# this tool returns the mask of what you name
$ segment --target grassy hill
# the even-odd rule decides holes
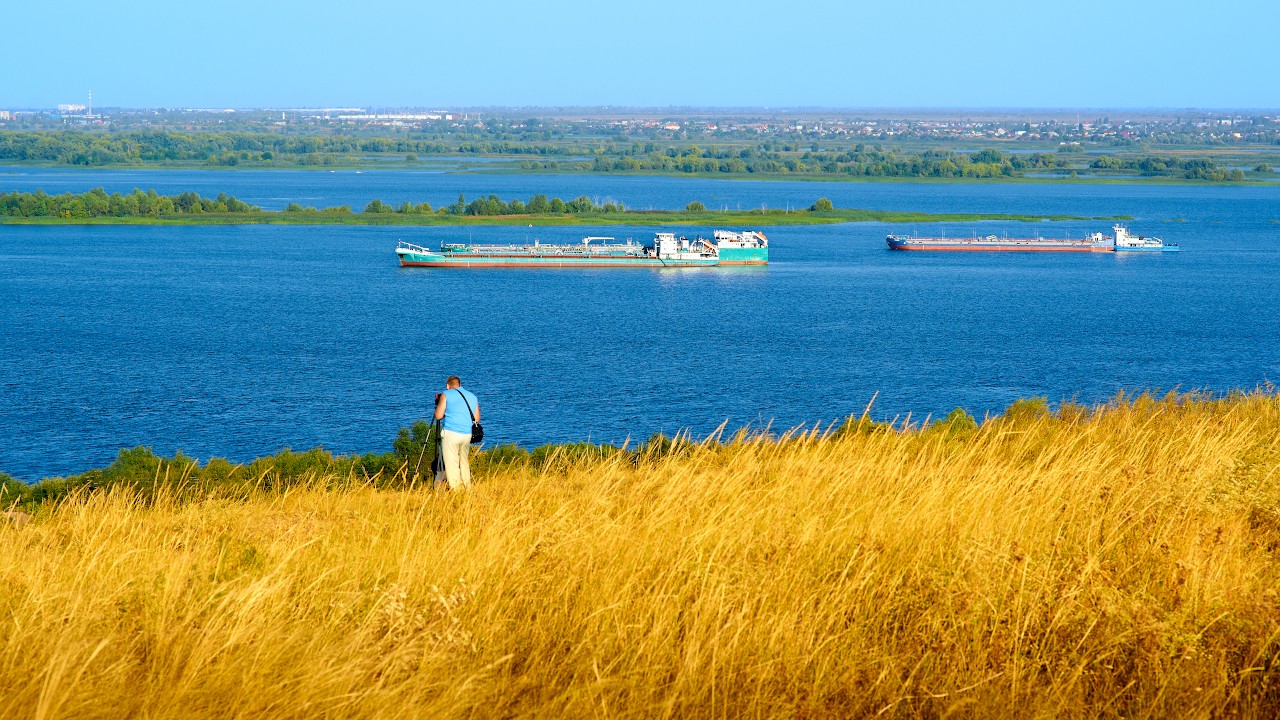
[[[653,443],[643,452],[561,449],[533,457],[510,452],[480,462],[478,487],[464,496],[393,482],[311,469],[285,484],[267,464],[232,491],[194,481],[199,469],[158,465],[148,490],[86,485],[36,508],[29,523],[0,523],[0,716],[7,717],[862,717],[1265,717],[1280,711],[1280,398],[1256,394],[1222,399],[1187,396],[1122,399],[1098,409],[1022,402],[979,426],[961,412],[925,427],[893,428],[861,420],[831,430],[699,444]]]

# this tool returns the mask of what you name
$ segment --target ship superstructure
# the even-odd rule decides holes
[[[763,265],[768,263],[768,242],[766,237],[763,233],[756,231],[748,231],[738,232],[719,230],[715,230],[713,236],[719,252],[719,265]]]
[[[1159,252],[1176,251],[1180,248],[1176,244],[1165,243],[1159,238],[1147,237],[1140,235],[1130,235],[1125,225],[1117,224],[1113,229],[1115,233],[1113,244],[1115,252],[1142,251],[1152,251]]]

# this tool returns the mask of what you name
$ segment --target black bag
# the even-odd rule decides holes
[[[469,403],[466,399],[465,395],[460,391],[459,393],[467,407],[470,415],[473,420],[470,444],[477,444],[482,442],[484,437],[484,430],[480,422],[476,418],[475,412],[470,407]]]

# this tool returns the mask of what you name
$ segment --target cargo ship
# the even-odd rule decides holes
[[[761,233],[753,231],[737,232],[716,230],[712,240],[685,237],[666,232],[657,233],[650,243],[641,243],[631,239],[620,241],[612,237],[591,236],[572,244],[545,244],[536,240],[531,244],[487,244],[441,243],[438,252],[402,240],[395,250],[402,267],[511,268],[538,267],[652,267],[657,268],[712,267],[722,265],[763,265],[768,263],[768,239]]]
[[[1124,225],[1118,224],[1113,227],[1114,235],[1105,235],[1100,232],[1093,233],[1082,239],[1026,238],[1004,238],[993,235],[967,238],[942,238],[914,237],[889,234],[885,240],[890,250],[1054,252],[1127,252],[1131,251],[1164,252],[1180,250],[1176,244],[1164,243],[1161,239],[1130,234]]]

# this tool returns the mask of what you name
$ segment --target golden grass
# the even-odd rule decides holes
[[[1105,409],[994,420],[978,430],[880,430],[697,446],[680,455],[635,464],[625,457],[491,471],[472,492],[298,489],[251,499],[141,503],[124,492],[76,497],[21,527],[0,524],[0,716],[17,718],[338,717],[1274,717],[1280,709],[1276,662],[1280,651],[1280,399],[1262,394],[1225,400],[1179,397],[1118,402]]]

